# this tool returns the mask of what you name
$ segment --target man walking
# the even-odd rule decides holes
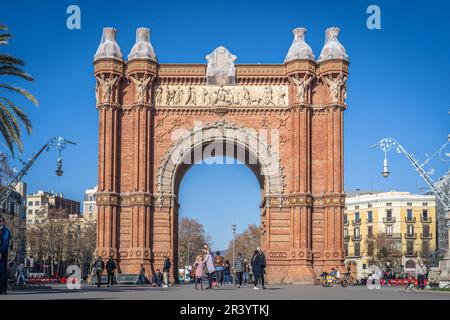
[[[245,271],[245,264],[244,260],[241,255],[241,253],[238,253],[237,256],[236,260],[234,262],[234,269],[236,273],[237,280],[237,284],[240,289],[242,285],[243,276],[243,272]]]
[[[116,264],[112,256],[110,256],[106,265],[106,267],[108,278],[108,283],[107,287],[112,287],[114,282],[114,276],[116,268]]]
[[[425,280],[427,276],[427,267],[424,265],[422,260],[420,260],[416,267],[416,269],[418,284],[419,287],[422,291],[425,287]]]
[[[167,288],[168,287],[170,283],[169,279],[171,264],[170,259],[166,256],[164,257],[163,274],[163,281],[164,283],[163,288]]]
[[[103,261],[102,260],[101,256],[98,256],[98,258],[94,265],[96,277],[97,279],[97,287],[99,288],[101,285],[101,279],[103,271],[105,266]]]
[[[10,242],[10,233],[9,229],[5,225],[6,222],[4,217],[0,215],[0,294],[7,294],[7,281],[8,277],[7,270],[8,253]]]
[[[265,284],[264,276],[265,272],[266,264],[266,257],[264,253],[261,249],[260,247],[257,247],[258,252],[259,252],[262,263],[262,268],[260,277],[261,281],[262,289],[266,289]]]

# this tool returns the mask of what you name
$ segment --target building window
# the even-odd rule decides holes
[[[393,234],[393,229],[392,225],[387,225],[386,228],[386,233],[388,236],[392,236]]]
[[[354,231],[354,235],[355,239],[358,239],[360,236],[360,230],[359,228],[355,228]]]
[[[392,211],[391,209],[387,209],[386,212],[386,217],[387,221],[392,221]]]
[[[355,212],[355,221],[356,223],[360,222],[360,213],[359,212]]]
[[[344,238],[347,238],[348,236],[348,229],[346,228],[344,228]]]
[[[412,225],[408,225],[407,228],[407,235],[410,236],[414,236],[414,226]]]
[[[28,210],[28,214],[31,215],[33,214],[33,210]]]
[[[425,237],[429,237],[430,235],[430,230],[429,225],[423,225],[423,236]]]
[[[34,205],[37,206],[41,205],[40,204],[40,202],[39,201],[35,201]]]
[[[358,242],[357,241],[354,245],[354,252],[356,257],[359,257],[361,255],[360,250],[360,243]]]
[[[368,236],[371,236],[369,237],[373,236],[373,226],[368,226]]]
[[[30,219],[29,221],[28,219],[28,224],[32,224],[33,222],[34,221]]]
[[[370,222],[373,222],[373,215],[372,211],[369,211],[367,212],[368,216],[367,220],[370,224]]]
[[[346,242],[344,245],[344,250],[345,256],[348,256],[348,245]]]
[[[89,212],[93,212],[93,206],[89,206]]]
[[[412,206],[412,202],[407,202],[407,206]]]
[[[428,203],[427,202],[423,202],[422,206],[425,207],[429,206],[428,205]]]
[[[427,220],[428,218],[428,210],[426,209],[425,208],[422,212],[422,216],[424,220]]]
[[[348,222],[347,214],[344,214],[344,224],[347,224]]]
[[[422,256],[424,257],[428,257],[430,254],[429,245],[429,241],[423,241],[422,244]]]
[[[370,202],[368,205],[368,208],[372,208],[372,204]]]
[[[406,251],[407,249],[406,255],[408,256],[412,256],[414,253],[414,242],[412,241],[407,241],[407,246]]]
[[[33,201],[29,201],[28,204],[28,206],[33,206]]]
[[[407,209],[407,221],[412,221],[413,219],[413,210],[411,209]]]
[[[391,207],[392,205],[392,203],[388,202],[390,203],[386,203],[386,207]]]

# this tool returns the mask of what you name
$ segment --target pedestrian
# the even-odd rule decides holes
[[[231,278],[231,266],[229,260],[226,260],[224,266],[224,281],[226,287],[232,283]]]
[[[108,278],[108,283],[107,287],[112,287],[114,282],[114,276],[116,269],[116,264],[112,256],[110,256],[107,262],[106,267]]]
[[[169,287],[170,283],[170,274],[171,262],[169,258],[170,257],[165,256],[164,258],[163,271],[163,287],[165,288]]]
[[[0,294],[7,295],[7,284],[8,276],[7,271],[8,257],[8,253],[10,242],[11,235],[9,229],[7,228],[5,218],[2,216],[0,216]]]
[[[145,285],[145,269],[143,265],[144,264],[140,264],[140,266],[138,280],[139,285]]]
[[[96,277],[97,279],[97,287],[100,287],[101,285],[101,279],[103,271],[105,266],[101,256],[98,256],[98,258],[94,265]]]
[[[265,275],[266,261],[266,257],[264,253],[259,246],[257,249],[260,255],[262,262],[262,271],[260,277],[261,281],[262,289],[266,289],[265,284]]]
[[[205,245],[203,250],[204,252],[204,258],[203,262],[206,266],[206,269],[208,281],[209,286],[205,289],[210,289],[214,288],[212,286],[213,276],[215,272],[214,262],[213,261],[213,257],[207,246],[208,245]]]
[[[160,270],[161,269],[156,269],[156,272],[153,274],[152,279],[152,286],[155,287],[162,287],[163,283],[163,275]]]
[[[224,286],[223,285],[224,280],[223,277],[225,260],[224,258],[220,253],[220,251],[217,251],[214,259],[214,263],[215,271],[217,279],[217,288],[220,285]]]
[[[196,290],[198,290],[198,283],[200,283],[201,289],[202,291],[203,289],[203,279],[205,275],[205,269],[204,271],[205,266],[203,262],[203,257],[202,255],[198,255],[194,264],[195,287]]]
[[[237,281],[236,285],[237,284],[240,289],[242,285],[243,275],[243,274],[245,270],[245,263],[243,258],[242,257],[241,253],[239,253],[238,252],[237,257],[234,262],[234,269],[236,273]]]
[[[245,287],[248,284],[249,280],[250,266],[247,260],[248,259],[244,259],[244,263],[245,265],[243,275],[243,283]]]
[[[425,287],[425,280],[427,276],[427,267],[424,265],[422,260],[420,260],[418,264],[416,266],[416,271],[418,283],[419,288],[423,290]]]
[[[16,267],[16,275],[15,273],[16,279],[16,284],[17,286],[21,285],[25,285],[25,276],[26,272],[25,265],[22,263]]]
[[[252,270],[254,277],[254,285],[253,289],[258,291],[258,281],[260,281],[262,272],[263,272],[263,261],[260,254],[258,250],[255,250],[251,262]]]

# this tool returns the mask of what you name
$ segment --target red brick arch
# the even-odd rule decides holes
[[[202,103],[201,88],[210,88],[206,83],[206,64],[160,64],[154,60],[134,59],[127,62],[116,58],[100,58],[94,62],[95,76],[116,79],[109,96],[99,89],[97,107],[99,111],[99,182],[97,199],[98,211],[98,253],[105,256],[111,254],[117,259],[122,273],[137,273],[140,263],[149,271],[162,265],[163,257],[167,255],[177,264],[177,184],[189,166],[170,162],[169,157],[182,150],[182,158],[193,153],[196,148],[203,150],[207,139],[202,139],[197,146],[182,138],[173,139],[177,130],[193,133],[197,121],[201,121],[204,128],[247,132],[265,130],[278,133],[277,148],[269,135],[266,141],[259,141],[262,150],[255,151],[243,141],[229,139],[226,134],[218,141],[237,144],[248,155],[255,155],[258,161],[250,168],[259,174],[262,187],[261,229],[263,249],[266,253],[268,281],[274,283],[311,283],[316,274],[333,266],[342,266],[344,258],[343,237],[343,113],[346,107],[343,96],[337,100],[323,78],[335,79],[348,73],[348,61],[339,59],[318,62],[298,59],[282,64],[254,64],[236,65],[236,82],[233,90],[249,89],[254,95],[268,87],[273,91],[286,90],[285,104],[282,99],[266,104],[262,98],[251,99],[247,105],[235,102],[222,105]],[[178,104],[165,103],[161,95],[165,92],[187,92],[191,89],[198,93],[196,103]],[[299,100],[294,79],[301,79],[306,75],[314,78],[306,92],[304,101]],[[138,94],[135,82],[131,78],[144,80],[150,78],[145,93]],[[274,171],[267,175],[273,157],[278,161]],[[267,157],[260,154],[264,148],[269,151]]]

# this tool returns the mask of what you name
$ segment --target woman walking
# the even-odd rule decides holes
[[[205,289],[211,289],[213,288],[212,284],[213,274],[215,273],[215,269],[213,259],[212,253],[210,252],[208,247],[205,244],[204,249],[204,258],[203,262],[206,266],[207,275],[208,279],[209,286]]]
[[[196,290],[198,290],[198,283],[200,283],[201,289],[202,291],[203,289],[203,279],[205,274],[204,270],[204,266],[203,259],[202,255],[198,255],[194,264],[195,287]]]
[[[229,260],[226,260],[224,266],[224,282],[225,286],[227,286],[231,284],[233,282],[230,280],[231,276],[231,266]]]
[[[251,262],[252,270],[254,277],[254,285],[253,289],[255,290],[259,290],[258,286],[258,281],[260,281],[263,270],[263,263],[262,259],[258,250],[255,250]]]

